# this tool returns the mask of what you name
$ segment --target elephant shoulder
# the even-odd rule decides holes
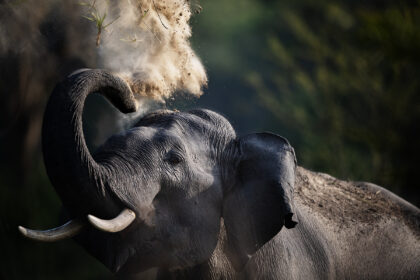
[[[348,228],[365,224],[375,225],[381,223],[384,219],[399,221],[409,227],[414,234],[420,238],[420,210],[416,207],[389,191],[381,187],[371,183],[363,182],[356,182],[340,180],[327,174],[310,171],[298,166],[296,174],[295,199],[316,213],[329,221],[338,225],[338,228]]]

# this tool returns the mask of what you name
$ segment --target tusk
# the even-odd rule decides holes
[[[24,227],[20,226],[18,228],[21,233],[26,237],[38,241],[49,242],[53,242],[62,240],[70,238],[78,234],[83,228],[84,224],[78,220],[70,220],[70,221],[59,227],[47,230],[42,231],[40,230],[36,230],[28,229]]]
[[[109,220],[104,220],[96,217],[92,215],[88,215],[87,217],[90,223],[96,228],[102,231],[109,232],[118,232],[123,230],[131,224],[134,220],[136,216],[136,215],[133,211],[126,208],[119,215],[113,219]]]

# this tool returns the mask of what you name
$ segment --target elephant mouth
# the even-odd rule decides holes
[[[111,220],[105,220],[89,214],[85,219],[79,218],[71,220],[61,226],[55,228],[44,230],[36,230],[30,229],[20,226],[18,228],[22,235],[33,240],[45,242],[54,242],[74,237],[90,224],[97,229],[106,232],[114,233],[122,231],[130,225],[135,220],[136,216],[135,212],[127,208],[120,212],[120,214]]]

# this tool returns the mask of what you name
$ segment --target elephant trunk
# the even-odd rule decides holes
[[[42,145],[45,164],[48,176],[60,197],[64,205],[69,211],[72,216],[79,216],[91,212],[98,212],[106,202],[108,210],[114,203],[107,184],[111,172],[94,160],[87,147],[83,131],[82,116],[85,99],[91,93],[101,93],[116,107],[123,113],[135,112],[137,108],[137,103],[129,87],[126,82],[104,70],[84,70],[75,72],[56,86],[48,102],[44,117],[42,133]]]

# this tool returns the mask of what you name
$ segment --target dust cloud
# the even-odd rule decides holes
[[[145,97],[160,101],[166,100],[172,96],[174,92],[182,91],[198,97],[202,94],[202,89],[207,83],[207,76],[203,65],[190,46],[189,39],[192,35],[189,20],[191,16],[191,2],[186,0],[136,0],[114,1],[97,0],[86,4],[87,19],[95,22],[105,15],[102,28],[97,28],[96,41],[98,55],[100,67],[109,69],[127,81],[136,95],[140,98]]]
[[[82,57],[89,68],[102,68],[110,70],[127,81],[139,99],[150,99],[163,102],[172,97],[174,93],[180,91],[197,97],[201,96],[203,87],[207,85],[207,75],[202,63],[191,47],[189,40],[192,34],[189,22],[195,2],[187,0],[123,0],[119,1],[101,0],[71,0],[67,1],[51,0],[9,0],[0,5],[0,53],[26,54],[30,57],[38,57],[42,60],[59,58],[63,53],[53,53],[58,48],[65,49],[70,57]],[[65,44],[64,48],[60,44]]]
[[[165,101],[174,98],[174,93],[181,92],[197,97],[201,96],[203,87],[207,84],[206,72],[201,62],[192,49],[189,40],[192,34],[189,22],[193,10],[198,9],[197,0],[65,0],[0,0],[0,64],[2,68],[0,72],[0,95],[3,99],[3,104],[0,110],[12,124],[23,114],[34,124],[33,134],[27,136],[32,147],[36,147],[40,132],[44,105],[53,86],[67,75],[80,68],[101,68],[110,70],[127,81],[135,94],[140,106],[139,110],[135,113],[123,116],[103,105],[92,103],[91,110],[101,114],[102,118],[96,119],[95,126],[107,136],[118,130],[124,129],[148,112],[166,106]],[[5,129],[0,130],[0,137],[12,126],[8,124]],[[105,138],[100,136],[100,142]],[[110,123],[116,122],[115,127]],[[35,114],[32,108],[36,108]]]

